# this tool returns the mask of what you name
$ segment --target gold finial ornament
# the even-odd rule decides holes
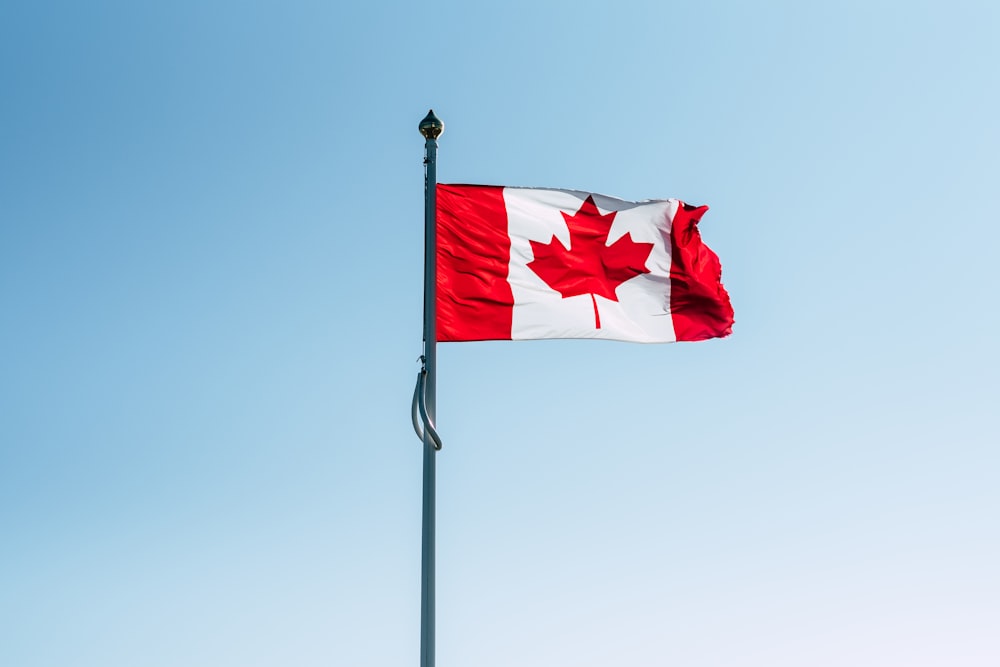
[[[419,125],[419,132],[427,139],[437,139],[442,133],[444,129],[444,123],[434,115],[434,111],[430,109],[428,113]]]

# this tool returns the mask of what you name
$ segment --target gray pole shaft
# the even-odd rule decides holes
[[[427,137],[425,144],[425,261],[424,284],[424,352],[426,373],[425,384],[426,409],[432,423],[436,423],[436,231],[436,162],[437,138]],[[423,445],[422,557],[421,584],[421,667],[435,667],[435,582],[436,448],[428,433],[429,429],[425,429]]]

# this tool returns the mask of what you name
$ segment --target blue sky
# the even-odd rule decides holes
[[[1000,10],[990,2],[698,3],[418,3],[15,2],[0,6],[0,607],[0,663],[7,665],[416,665],[419,639],[420,450],[407,415],[421,335],[422,140],[415,127],[431,106],[445,122],[438,167],[440,181],[575,188],[631,199],[674,197],[710,206],[701,233],[720,256],[737,317],[733,337],[706,343],[651,346],[589,341],[454,344],[440,347],[438,421],[446,446],[438,458],[438,665],[993,666],[1000,657],[1000,510],[995,189],[1000,175]]]

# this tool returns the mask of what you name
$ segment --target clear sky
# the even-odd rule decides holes
[[[1000,397],[996,258],[1000,172],[1000,5],[994,2],[370,2],[7,2],[0,4],[0,664],[15,667],[418,665],[421,450],[408,420],[421,336],[423,142],[416,125],[431,106],[446,124],[439,155],[440,181],[575,188],[631,199],[675,197],[710,206],[702,236],[719,255],[736,312],[735,333],[726,340],[661,346],[588,341],[452,344],[440,348],[438,494],[438,666],[994,666],[1000,663]]]

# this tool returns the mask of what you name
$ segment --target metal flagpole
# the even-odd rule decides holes
[[[415,429],[423,442],[422,558],[421,577],[421,667],[434,667],[435,661],[435,514],[436,452],[442,445],[434,426],[436,415],[436,211],[436,163],[437,141],[445,126],[430,110],[418,127],[425,140],[425,240],[423,357],[414,398],[413,420]]]

